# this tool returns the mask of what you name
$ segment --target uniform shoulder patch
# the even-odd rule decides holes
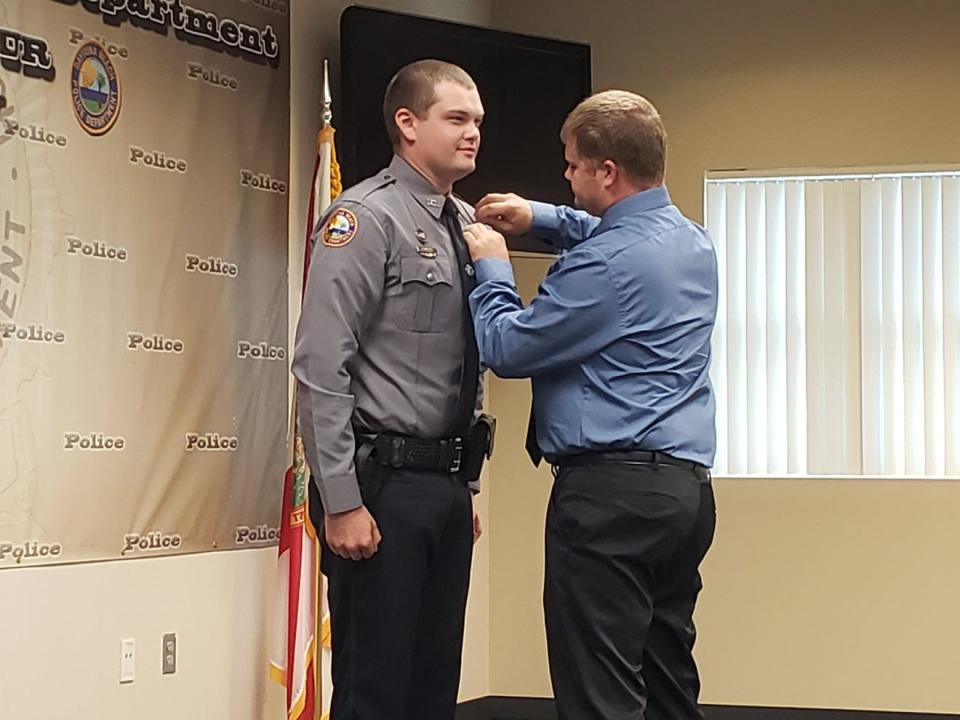
[[[322,241],[324,245],[331,247],[341,247],[347,245],[356,235],[359,226],[356,214],[345,208],[339,208],[329,217],[322,231]]]

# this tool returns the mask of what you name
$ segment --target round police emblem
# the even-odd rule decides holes
[[[349,210],[341,208],[333,213],[325,225],[322,236],[324,245],[332,247],[341,247],[349,243],[357,233],[358,223],[356,216]]]
[[[98,42],[92,40],[83,44],[76,53],[72,66],[71,79],[71,91],[74,113],[82,127],[91,135],[102,135],[109,131],[117,120],[121,106],[121,93],[119,77],[106,49]]]

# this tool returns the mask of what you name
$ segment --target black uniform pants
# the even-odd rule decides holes
[[[615,464],[560,468],[548,507],[546,530],[546,567],[544,601],[550,670],[560,720],[703,720],[698,705],[699,677],[692,653],[696,633],[692,617],[701,582],[698,568],[714,537],[715,507],[709,476],[669,464]]]
[[[330,720],[453,720],[460,676],[464,620],[472,554],[472,498],[467,486],[442,473],[382,468],[378,480],[363,487],[365,504],[377,523],[383,539],[376,554],[368,560],[354,561],[341,558],[324,547],[321,567],[328,580],[333,655],[332,664],[333,695]]]

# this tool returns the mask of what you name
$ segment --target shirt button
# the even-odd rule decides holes
[[[433,272],[429,271],[426,275],[426,279],[429,281],[433,281],[435,276]]]

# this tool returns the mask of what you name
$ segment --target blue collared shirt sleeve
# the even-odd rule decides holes
[[[564,206],[557,206],[543,202],[530,201],[530,205],[533,212],[533,224],[531,229],[533,236],[560,250],[573,248],[592,234],[600,223],[600,219],[585,212]]]
[[[530,377],[579,363],[620,336],[621,326],[615,281],[604,258],[593,250],[578,248],[559,258],[541,284],[538,296],[524,310],[509,262],[501,259],[484,259],[476,263],[478,286],[469,297],[482,364],[502,377]]]

